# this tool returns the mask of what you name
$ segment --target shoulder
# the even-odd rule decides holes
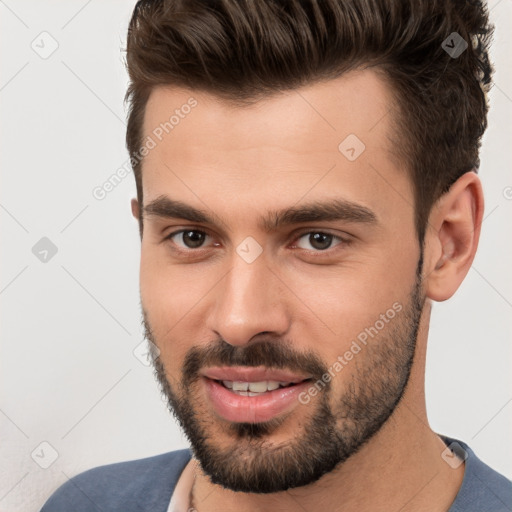
[[[110,464],[90,469],[79,474],[70,479],[57,489],[43,506],[40,512],[88,512],[121,510],[125,512],[160,511],[165,512],[173,491],[181,473],[191,457],[191,449],[183,449],[146,458]]]
[[[470,447],[462,441],[441,436],[449,447],[455,444],[462,448],[465,458],[465,471],[463,481],[455,500],[449,512],[475,512],[484,510],[488,512],[510,512],[512,509],[512,482],[479,459]]]

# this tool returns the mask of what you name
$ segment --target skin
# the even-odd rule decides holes
[[[274,338],[291,340],[296,351],[313,351],[328,367],[350,348],[351,341],[368,326],[372,326],[393,303],[408,304],[420,252],[414,224],[413,191],[408,173],[390,156],[390,90],[374,71],[366,69],[262,100],[250,107],[235,107],[213,95],[201,91],[162,86],[154,89],[147,105],[144,126],[145,137],[192,96],[199,103],[145,158],[143,164],[144,205],[165,194],[216,216],[218,220],[213,226],[145,214],[143,223],[140,282],[142,303],[171,386],[177,389],[186,352],[220,337],[234,347],[247,347],[265,332]],[[455,293],[469,270],[477,248],[483,213],[483,193],[477,174],[468,171],[433,206],[426,231],[421,286],[424,303],[411,373],[403,398],[380,430],[351,457],[314,483],[280,492],[265,494],[235,492],[214,484],[197,464],[193,503],[198,511],[297,511],[298,503],[309,512],[329,510],[350,511],[448,511],[463,480],[464,464],[453,470],[440,456],[446,445],[428,426],[424,387],[425,357],[432,301],[445,301]],[[369,225],[345,221],[307,222],[268,232],[259,227],[256,219],[270,211],[338,196],[371,209],[379,222]],[[295,407],[266,439],[275,446],[293,439],[310,417],[318,396],[307,406]],[[207,421],[211,438],[218,447],[228,449],[235,440],[225,421],[215,416],[204,395],[194,394],[202,419]],[[187,228],[207,231],[206,249],[179,253],[172,249],[177,245],[188,251],[180,236],[163,242],[166,235]],[[347,160],[337,148],[341,141],[353,132],[367,147],[354,162]],[[325,232],[353,240],[349,245],[335,240],[331,248],[323,252],[313,247],[305,233]],[[356,370],[355,359],[332,381],[332,400],[341,397]],[[250,235],[264,250],[250,265],[236,253],[237,246]],[[134,198],[131,211],[138,220],[140,206]]]

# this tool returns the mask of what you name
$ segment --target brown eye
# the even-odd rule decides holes
[[[337,245],[342,242],[341,238],[331,234],[322,232],[310,232],[306,233],[299,237],[299,240],[304,239],[306,240],[306,245],[309,243],[310,247],[305,246],[300,244],[300,241],[297,245],[302,249],[311,250],[312,247],[314,251],[324,251],[331,248],[334,239],[340,240]]]
[[[197,230],[183,230],[172,233],[166,238],[173,241],[178,247],[186,249],[194,249],[201,248],[205,240],[208,235],[204,232]]]

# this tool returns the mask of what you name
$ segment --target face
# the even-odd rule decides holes
[[[144,124],[145,138],[154,142],[143,163],[143,230],[140,287],[146,337],[160,350],[154,361],[157,378],[202,467],[213,482],[239,492],[270,493],[312,483],[347,459],[378,433],[393,412],[408,383],[424,299],[421,287],[421,257],[414,226],[413,189],[406,171],[395,164],[389,138],[391,95],[384,82],[372,70],[361,70],[327,82],[264,99],[251,106],[233,106],[208,93],[174,88],[156,88],[148,101]]]

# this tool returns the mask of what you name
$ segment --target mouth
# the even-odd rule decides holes
[[[268,421],[276,416],[288,413],[299,403],[298,397],[310,384],[312,377],[307,375],[298,375],[285,371],[262,368],[232,367],[225,367],[221,368],[210,368],[201,373],[207,399],[217,415],[226,420],[233,422],[250,422],[254,423]]]
[[[255,367],[239,366],[225,366],[221,367],[209,367],[200,372],[202,376],[223,382],[240,382],[258,384],[263,382],[281,385],[295,384],[311,378],[311,375],[300,374],[287,370],[269,368],[262,366]]]
[[[278,389],[297,385],[297,382],[282,382],[267,380],[254,382],[219,380],[214,381],[240,396],[258,396],[264,393]],[[305,379],[301,382],[309,381],[312,379]]]

